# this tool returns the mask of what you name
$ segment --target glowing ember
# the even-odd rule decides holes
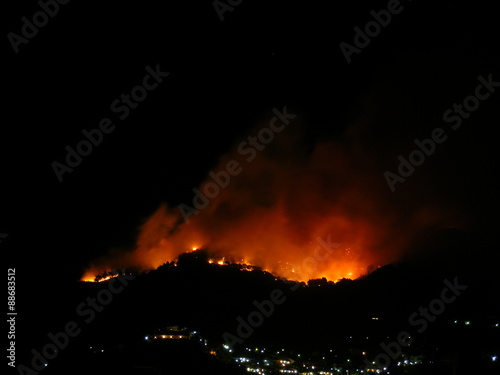
[[[103,282],[109,280],[118,276],[118,274],[108,275],[100,277],[97,273],[93,273],[89,271],[85,273],[85,274],[81,279],[81,281],[88,282]],[[109,273],[108,271],[104,274]]]

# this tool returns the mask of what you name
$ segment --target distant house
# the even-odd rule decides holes
[[[156,333],[150,336],[147,336],[147,339],[158,340],[191,340],[198,337],[197,332],[193,332],[188,329],[184,327],[174,326],[170,326],[163,329],[159,329]]]

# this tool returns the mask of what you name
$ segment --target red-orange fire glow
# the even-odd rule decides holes
[[[88,282],[103,282],[111,279],[118,276],[119,275],[110,275],[100,278],[96,278],[97,274],[95,271],[89,270],[82,276],[81,281]]]
[[[449,219],[431,205],[422,206],[417,199],[398,200],[388,189],[377,155],[368,154],[362,142],[345,133],[343,140],[318,143],[312,151],[300,147],[299,137],[293,136],[293,130],[277,134],[267,149],[258,153],[254,160],[249,161],[235,149],[220,159],[219,166],[213,169],[214,174],[223,171],[230,160],[237,160],[241,168],[241,174],[232,177],[227,187],[221,189],[206,207],[188,217],[189,222],[185,222],[179,209],[162,204],[141,227],[134,252],[104,257],[89,268],[84,279],[88,280],[94,275],[116,267],[129,266],[152,269],[177,258],[180,254],[204,247],[217,256],[211,261],[223,265],[226,259],[243,259],[245,264],[259,267],[281,277],[303,281],[324,277],[330,280],[359,277],[369,270],[399,259],[404,248],[417,233],[430,225],[439,225]],[[340,244],[328,252],[324,247],[327,242]],[[214,181],[209,177],[198,189],[203,192],[206,182]],[[193,202],[183,202],[193,208]]]

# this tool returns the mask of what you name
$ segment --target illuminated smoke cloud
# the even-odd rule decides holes
[[[261,267],[278,275],[304,280],[323,277],[334,280],[359,277],[370,269],[399,260],[411,239],[429,226],[447,224],[451,212],[444,213],[433,205],[423,205],[420,199],[406,200],[398,199],[388,191],[382,172],[386,166],[374,147],[363,140],[363,128],[354,128],[334,138],[318,141],[312,146],[303,144],[301,126],[297,124],[276,136],[274,141],[250,163],[234,149],[228,154],[221,157],[214,172],[222,170],[229,160],[237,160],[243,169],[199,214],[190,216],[190,223],[185,223],[178,208],[162,204],[141,227],[135,250],[131,253],[110,255],[96,262],[88,271],[86,276],[115,267],[134,266],[146,269],[155,268],[194,248],[205,247],[220,257]],[[318,262],[315,269],[304,273],[304,259],[312,255],[318,244],[317,237],[328,237],[341,246],[326,259]],[[203,182],[198,188],[203,191]]]

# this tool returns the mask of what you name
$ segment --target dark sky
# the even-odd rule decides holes
[[[84,264],[111,248],[131,245],[137,226],[163,202],[176,205],[192,198],[192,191],[234,143],[246,138],[256,122],[269,118],[272,108],[286,106],[301,117],[304,127],[303,140],[312,147],[316,141],[340,136],[349,127],[361,132],[366,148],[378,153],[388,169],[395,170],[398,154],[409,155],[414,137],[428,137],[433,129],[443,125],[442,113],[475,91],[478,76],[491,74],[500,82],[498,14],[492,6],[470,1],[450,2],[402,1],[403,10],[348,63],[338,46],[342,42],[353,44],[355,26],[363,27],[372,17],[369,11],[387,9],[387,1],[365,2],[243,1],[220,20],[211,1],[187,2],[69,2],[26,44],[21,44],[17,55],[7,37],[9,31],[20,35],[24,16],[30,19],[40,6],[34,1],[25,1],[4,12],[8,21],[3,23],[4,119],[0,137],[2,183],[0,232],[10,234],[0,245],[12,265],[39,275],[61,271],[67,279],[77,279]],[[428,161],[395,193],[402,202],[431,194],[457,202],[473,228],[495,228],[497,215],[496,142],[494,134],[500,120],[498,93],[493,93]],[[64,161],[66,145],[74,146],[83,139],[82,130],[96,128],[104,117],[112,118],[116,128],[60,183],[50,165],[54,161]],[[122,121],[110,110],[110,103],[142,82],[147,66],[158,66],[170,75]],[[404,190],[405,186],[413,182],[423,189]]]

